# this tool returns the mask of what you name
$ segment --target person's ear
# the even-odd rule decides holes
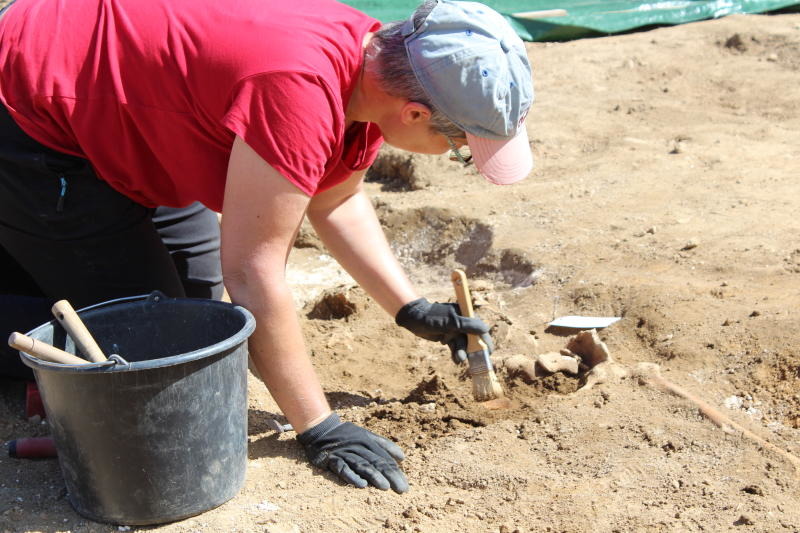
[[[405,125],[412,125],[421,122],[425,122],[430,120],[432,114],[429,107],[421,103],[412,101],[408,101],[402,106],[400,113],[401,122]]]

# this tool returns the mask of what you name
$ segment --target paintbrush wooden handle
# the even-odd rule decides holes
[[[103,352],[96,342],[87,328],[71,305],[67,300],[60,300],[54,304],[51,310],[54,316],[72,338],[79,350],[89,358],[92,362],[101,362],[107,360]]]
[[[456,294],[457,300],[462,316],[470,318],[474,317],[474,311],[466,274],[463,270],[456,269],[451,273],[451,278]],[[482,350],[488,350],[487,345],[481,340],[479,336],[472,334],[468,334],[468,341],[467,352],[471,353]]]
[[[494,372],[492,363],[489,356],[488,346],[476,335],[468,334],[467,355],[474,399],[480,402],[499,399],[504,396],[503,388]],[[463,270],[457,269],[452,272],[451,278],[456,294],[459,307],[462,315],[470,318],[474,317],[474,312],[466,274]]]
[[[18,332],[13,332],[8,339],[9,346],[39,359],[57,363],[73,365],[78,364],[88,364],[89,362],[74,355],[68,353],[42,341],[36,340],[23,334]]]

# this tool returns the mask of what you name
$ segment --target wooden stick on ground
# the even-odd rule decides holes
[[[762,446],[780,455],[790,462],[800,473],[800,458],[789,452],[778,447],[732,420],[720,411],[698,397],[664,378],[656,371],[649,374],[644,378],[648,384],[655,386],[690,401],[699,409],[701,413],[719,427],[727,431],[733,430],[738,432]]]

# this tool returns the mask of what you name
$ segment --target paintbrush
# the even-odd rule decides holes
[[[484,401],[496,399],[504,396],[503,390],[495,374],[489,355],[488,346],[482,341],[478,335],[468,334],[467,357],[469,368],[469,374],[472,380],[473,388],[473,396],[476,401]],[[474,312],[466,275],[463,270],[457,269],[452,272],[451,277],[455,290],[461,314],[466,317],[474,317]]]

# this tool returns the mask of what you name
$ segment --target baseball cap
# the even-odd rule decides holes
[[[469,148],[478,171],[489,181],[498,184],[510,184],[525,178],[533,167],[533,159],[524,122],[534,96],[532,73],[523,42],[503,16],[486,5],[475,2],[439,0],[424,21],[415,28],[412,16],[402,27],[406,50],[414,73],[434,106],[455,124],[465,131]]]

